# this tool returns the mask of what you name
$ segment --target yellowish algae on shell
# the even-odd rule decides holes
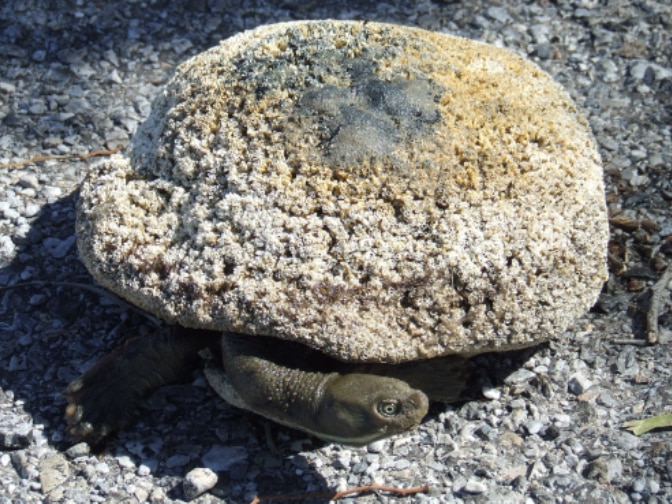
[[[536,65],[503,49],[443,34],[387,24],[334,21],[312,21],[270,25],[241,33],[182,64],[153,105],[152,114],[135,135],[127,155],[118,155],[96,165],[82,185],[77,222],[80,257],[100,284],[164,319],[187,326],[276,336],[305,343],[343,360],[396,362],[455,353],[473,353],[529,346],[554,336],[593,305],[606,278],[607,223],[601,163],[590,128],[565,91]]]

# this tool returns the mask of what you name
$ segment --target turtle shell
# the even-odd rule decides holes
[[[531,346],[563,330],[594,303],[606,278],[607,220],[600,158],[588,124],[561,86],[534,64],[502,48],[419,29],[370,22],[310,21],[270,25],[241,33],[183,63],[155,101],[150,116],[137,131],[127,151],[95,165],[82,185],[77,216],[78,244],[82,259],[99,283],[167,321],[193,327],[279,337],[304,343],[342,360],[398,362],[457,353],[466,354]]]

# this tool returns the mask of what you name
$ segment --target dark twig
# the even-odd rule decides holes
[[[70,160],[74,159],[79,160],[85,160],[92,157],[107,156],[114,154],[122,150],[124,147],[120,145],[115,148],[108,150],[99,150],[88,153],[82,154],[59,155],[45,156],[36,156],[32,158],[18,162],[5,164],[0,164],[0,169],[9,168],[19,168],[31,164],[48,161],[57,160]]]

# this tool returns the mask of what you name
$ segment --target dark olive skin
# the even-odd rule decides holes
[[[225,333],[222,337],[223,366],[225,370],[235,369],[232,373],[211,368],[205,373],[211,384],[227,401],[283,424],[309,433],[327,441],[360,446],[376,440],[416,428],[427,413],[429,400],[423,392],[412,388],[405,382],[396,378],[362,373],[357,365],[340,363],[295,343],[283,342],[270,338],[253,338]],[[287,350],[285,358],[278,358],[279,350]]]
[[[134,339],[105,357],[69,385],[64,392],[68,401],[66,416],[70,434],[76,439],[98,444],[110,434],[127,426],[136,418],[146,397],[162,385],[188,380],[193,370],[201,363],[200,350],[210,348],[213,355],[222,355],[222,362],[208,365],[205,375],[217,392],[234,405],[254,412],[280,423],[309,433],[327,441],[360,446],[382,438],[415,429],[426,414],[430,399],[448,402],[457,400],[465,385],[466,358],[457,356],[398,364],[359,364],[343,363],[299,344],[274,338],[188,329],[170,325],[151,336]]]

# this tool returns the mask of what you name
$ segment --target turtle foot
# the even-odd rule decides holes
[[[93,445],[98,444],[111,434],[129,425],[136,419],[143,408],[145,398],[158,388],[164,385],[188,380],[199,361],[198,351],[212,341],[217,342],[219,337],[208,331],[190,330],[175,326],[161,329],[150,336],[131,339],[123,346],[104,357],[81,376],[68,385],[64,392],[68,403],[65,414],[69,432],[76,441],[86,441]]]
[[[86,441],[93,445],[99,444],[106,437],[130,424],[137,417],[142,406],[143,393],[132,386],[133,378],[129,376],[132,370],[120,365],[119,359],[126,361],[123,357],[129,346],[134,346],[132,342],[103,358],[81,376],[71,382],[64,391],[68,403],[65,413],[69,434],[77,441]]]

